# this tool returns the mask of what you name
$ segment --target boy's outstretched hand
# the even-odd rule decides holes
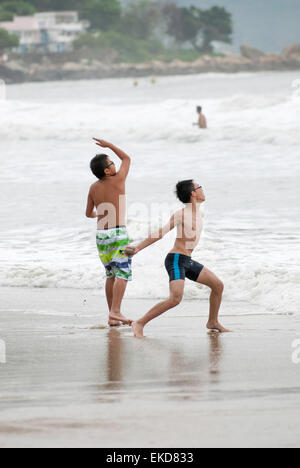
[[[104,148],[108,148],[112,145],[110,143],[106,141],[101,139],[93,138],[94,141],[96,141],[96,144],[101,147]]]
[[[138,247],[136,246],[128,246],[125,250],[124,252],[128,257],[132,257],[138,253],[139,251]]]

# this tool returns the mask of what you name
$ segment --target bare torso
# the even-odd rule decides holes
[[[108,177],[92,185],[90,193],[97,210],[98,226],[98,230],[113,228],[117,226],[126,226],[126,207],[125,184],[125,180],[117,175],[112,177]]]
[[[176,213],[176,217],[175,221],[177,226],[177,236],[174,247],[170,253],[179,253],[188,256],[192,256],[192,254],[199,242],[203,228],[203,215],[200,209],[195,207],[189,204],[186,208]]]
[[[202,129],[207,129],[207,121],[205,116],[203,115],[205,114],[200,114],[199,117],[199,127]]]

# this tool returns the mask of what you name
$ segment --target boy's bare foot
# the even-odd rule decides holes
[[[144,326],[137,322],[133,322],[132,324],[132,328],[134,333],[134,336],[137,338],[144,338],[144,336],[143,332]]]
[[[111,319],[108,321],[108,325],[111,327],[116,327],[121,326],[121,322],[120,321],[112,320]]]
[[[133,321],[127,318],[120,314],[110,314],[109,317],[109,321],[117,321],[127,325],[131,325]]]
[[[212,331],[218,331],[220,333],[227,333],[231,332],[230,330],[226,329],[218,322],[208,322],[207,325],[207,329],[211,330]]]

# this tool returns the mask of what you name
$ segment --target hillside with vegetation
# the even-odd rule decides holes
[[[14,1],[0,0],[0,21],[10,21],[14,15],[31,15],[38,11],[78,10],[81,18],[89,21],[90,25],[89,31],[77,40],[74,44],[75,50],[104,51],[114,51],[115,60],[120,62],[135,63],[155,60],[171,61],[175,59],[186,61],[193,61],[203,54],[214,54],[214,41],[227,43],[231,42],[233,27],[231,15],[225,8],[215,6],[204,10],[194,6],[180,7],[175,3],[171,2],[167,4],[156,1],[132,1],[124,5],[118,0],[43,0],[20,0]],[[4,37],[2,41],[2,49],[12,47],[16,44]]]
[[[213,72],[230,73],[243,72],[300,70],[300,45],[295,43],[286,47],[278,54],[267,54],[244,43],[240,49],[240,54],[217,54],[220,45],[230,45],[233,37],[233,22],[236,27],[231,15],[224,6],[211,6],[215,2],[201,1],[202,8],[199,8],[200,0],[170,0],[170,2],[143,0],[65,0],[0,0],[0,21],[9,21],[15,16],[32,16],[35,12],[77,10],[81,20],[88,20],[83,33],[73,43],[73,51],[56,52],[32,51],[21,54],[15,49],[18,44],[18,37],[0,28],[0,78],[9,83],[32,81],[48,81],[94,79],[117,77],[131,77],[194,74]],[[224,5],[224,0],[216,0],[219,4]]]

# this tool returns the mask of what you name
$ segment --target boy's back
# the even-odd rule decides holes
[[[92,211],[96,207],[98,222],[98,229],[108,229],[126,225],[126,179],[128,175],[130,167],[130,160],[129,156],[117,147],[102,140],[97,140],[100,147],[107,147],[113,150],[122,161],[122,164],[120,169],[117,173],[115,165],[108,156],[100,155],[98,157],[106,156],[105,157],[104,171],[105,173],[103,177],[92,185],[89,192],[88,208],[87,211]]]
[[[119,173],[116,175],[94,183],[90,189],[90,195],[96,208],[98,220],[98,229],[107,229],[119,226],[125,226],[126,222],[126,199],[125,178]]]

